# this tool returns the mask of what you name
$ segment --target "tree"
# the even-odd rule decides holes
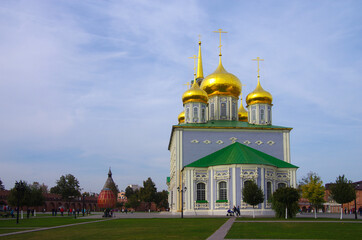
[[[254,211],[255,206],[263,202],[264,200],[264,196],[263,192],[254,181],[249,181],[245,186],[242,191],[243,199],[243,201],[247,203],[248,204],[253,206],[253,218],[255,218],[255,214]]]
[[[151,208],[151,204],[155,199],[156,194],[157,190],[155,186],[155,184],[150,177],[145,181],[143,181],[143,186],[140,190],[140,199],[145,202],[148,202],[149,204],[149,209]]]
[[[276,213],[276,217],[282,218],[283,217],[287,218],[289,217],[291,218],[295,216],[299,209],[298,202],[299,198],[299,194],[297,189],[289,187],[278,188],[273,194],[272,199],[272,207]]]
[[[135,190],[133,195],[132,195],[127,199],[127,203],[124,205],[128,208],[130,207],[134,209],[135,211],[140,204],[139,196],[140,192],[139,190]]]
[[[27,182],[23,181],[24,185],[24,192],[22,193],[18,192],[16,188],[15,187],[10,190],[10,194],[8,196],[8,200],[9,204],[13,206],[17,206],[17,202],[19,197],[19,205],[20,207],[25,206],[31,207],[40,206],[44,205],[45,201],[45,198],[43,194],[43,191],[40,185],[36,182],[35,182],[31,185],[30,186]]]
[[[1,179],[0,180],[0,191],[5,190],[5,188]]]
[[[168,200],[168,191],[164,190],[162,192],[158,192],[156,193],[154,202],[156,203],[158,209],[159,208],[163,208],[167,209],[169,207]]]
[[[69,202],[71,196],[72,196],[76,197],[81,195],[80,192],[81,189],[79,185],[79,181],[71,174],[67,174],[66,176],[62,175],[59,180],[56,181],[57,185],[53,187],[50,189],[50,193],[60,194],[64,200],[68,200]]]
[[[31,197],[30,196],[31,192],[29,184],[27,182],[23,181],[24,191],[22,192],[17,191],[16,187],[15,186],[11,189],[10,190],[7,200],[9,205],[14,207],[18,205],[18,200],[19,202],[19,206],[22,207],[27,205],[30,206],[29,203]]]
[[[324,201],[325,189],[323,185],[323,181],[320,178],[316,173],[310,172],[306,177],[302,179],[302,185],[300,185],[300,186],[302,193],[302,197],[308,199],[311,204],[314,208],[315,216],[316,219],[317,217],[317,208],[326,201]]]
[[[356,195],[354,187],[352,181],[348,180],[343,174],[342,176],[338,176],[335,183],[331,185],[330,189],[332,198],[338,203],[341,204],[341,212],[340,219],[344,218],[343,217],[342,210],[343,212],[343,204],[346,203],[353,201],[355,199]]]
[[[134,193],[134,191],[130,186],[127,186],[126,190],[125,188],[125,195],[127,198],[131,197]]]
[[[43,186],[45,184],[41,185],[37,182],[34,182],[33,184],[29,186],[30,188],[30,197],[28,205],[31,206],[40,206],[44,205],[45,201],[45,199],[44,194],[46,193]]]

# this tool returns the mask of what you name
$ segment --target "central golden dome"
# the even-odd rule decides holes
[[[248,94],[246,98],[246,102],[248,106],[249,105],[257,103],[263,103],[272,104],[272,99],[273,101],[272,95],[261,87],[259,77],[258,80],[257,86],[254,91]]]
[[[215,95],[224,95],[233,96],[237,98],[238,98],[241,92],[242,86],[240,81],[236,76],[232,74],[227,72],[224,68],[221,62],[221,57],[220,55],[219,65],[215,71],[213,73],[209,75],[202,81],[201,88],[202,89],[207,93],[209,97]]]
[[[185,104],[189,102],[201,102],[207,104],[208,100],[208,96],[206,92],[200,88],[196,80],[194,80],[192,87],[185,92],[182,97],[183,104]]]
[[[238,119],[239,121],[248,122],[248,113],[245,108],[244,108],[242,99],[241,98],[240,108],[239,106],[238,115]]]

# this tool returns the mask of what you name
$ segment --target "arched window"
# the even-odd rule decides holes
[[[236,104],[234,101],[232,104],[232,119],[235,120],[236,118],[236,113],[237,111]]]
[[[278,183],[278,189],[281,188],[287,187],[286,186],[286,184],[284,183]]]
[[[248,180],[244,182],[244,187],[251,183],[253,181],[250,180]]]
[[[197,122],[198,120],[198,107],[194,107],[193,110],[193,118],[194,122]]]
[[[251,108],[251,120],[254,121],[256,120],[256,108],[257,107],[253,106]]]
[[[211,120],[214,120],[214,103],[211,103],[210,110],[211,108],[210,116]]]
[[[195,200],[205,200],[205,183],[198,183],[197,186],[197,199]]]
[[[264,121],[264,109],[260,109],[260,120],[263,121]]]
[[[190,116],[188,115],[190,114],[189,111],[189,107],[187,107],[186,110],[186,121],[189,121]]]
[[[272,187],[271,182],[267,182],[267,200],[270,200],[271,198],[272,191]]]
[[[202,108],[201,111],[201,122],[204,122],[205,120],[205,108]]]
[[[268,117],[267,121],[270,122],[271,122],[271,108],[269,105],[267,109],[268,109]]]
[[[226,182],[222,181],[223,182],[219,182],[218,187],[219,187],[218,196],[218,200],[227,200],[227,186]]]
[[[223,118],[226,118],[226,110],[227,106],[226,108],[226,103],[221,103],[221,115],[219,115]]]

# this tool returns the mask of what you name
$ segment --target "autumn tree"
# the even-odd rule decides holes
[[[243,201],[247,203],[248,204],[253,206],[253,218],[255,218],[255,215],[254,210],[255,206],[263,202],[264,200],[264,196],[263,192],[254,181],[247,181],[242,191],[242,195]]]
[[[352,201],[356,198],[356,195],[354,187],[352,181],[348,180],[343,174],[342,176],[338,176],[335,183],[331,185],[330,189],[331,191],[331,196],[337,203],[341,204],[341,212],[340,219],[344,218],[343,217],[342,210],[343,212],[343,204],[348,203]]]
[[[315,173],[311,172],[309,173],[308,173],[307,177],[303,178],[300,186],[302,193],[302,197],[308,199],[311,204],[314,208],[315,216],[316,219],[317,217],[317,210],[320,205],[326,201],[324,201],[325,189],[323,185],[323,182],[319,176]]]

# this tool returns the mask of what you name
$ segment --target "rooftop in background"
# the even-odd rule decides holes
[[[356,181],[358,182],[354,182],[352,183],[356,186],[356,190],[362,190],[362,181]],[[329,187],[335,183],[328,183],[326,184],[325,185],[325,189],[328,190],[331,188]]]

